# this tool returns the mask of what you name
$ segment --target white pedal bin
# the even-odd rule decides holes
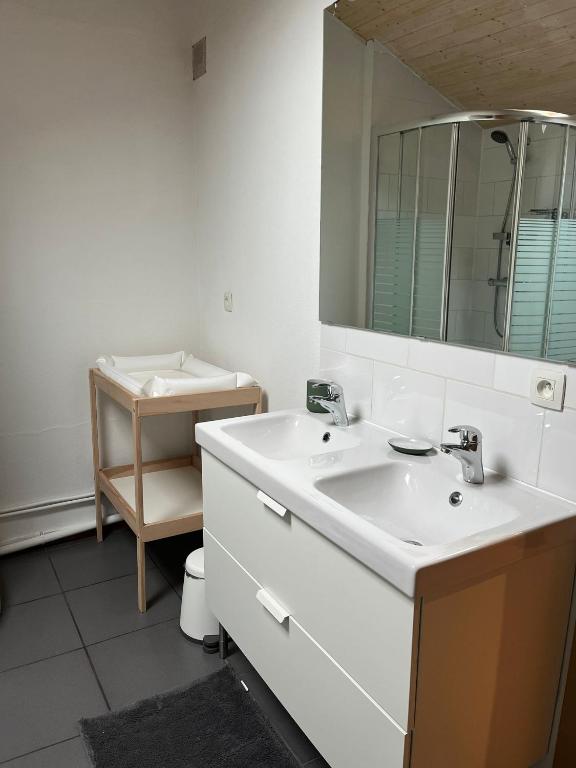
[[[199,548],[188,555],[185,565],[185,569],[180,621],[180,626],[182,630],[190,639],[202,642],[204,635],[218,634],[219,625],[217,620],[207,607],[205,593],[204,560],[204,548]]]

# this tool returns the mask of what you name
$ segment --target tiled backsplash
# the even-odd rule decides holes
[[[448,436],[447,429],[455,424],[470,423],[480,428],[484,436],[484,458],[486,467],[572,500],[576,502],[576,368],[431,342],[334,326],[322,325],[320,376],[333,379],[344,387],[348,411],[403,435],[428,438],[437,445]],[[560,369],[568,373],[565,407],[563,412],[550,411],[531,404],[529,395],[531,374],[535,368]]]

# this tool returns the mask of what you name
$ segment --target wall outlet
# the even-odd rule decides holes
[[[566,378],[565,374],[560,372],[538,369],[533,372],[531,387],[531,402],[536,405],[546,408],[559,411],[563,410],[566,382]]]
[[[233,296],[231,291],[226,291],[224,294],[224,307],[225,311],[230,312],[234,311],[233,310]]]

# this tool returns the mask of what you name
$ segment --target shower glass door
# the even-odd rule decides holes
[[[452,127],[449,123],[379,137],[378,147],[378,170],[372,314],[372,327],[377,330],[436,339],[441,339],[442,327],[448,197]]]
[[[575,129],[564,126],[536,123],[529,126],[527,152],[522,181],[510,319],[508,351],[528,357],[543,357],[576,363],[576,221],[574,215],[574,170],[576,135]]]

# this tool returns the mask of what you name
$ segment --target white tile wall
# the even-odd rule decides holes
[[[398,433],[431,440],[437,444],[441,441],[442,433],[446,382],[443,378],[408,369],[375,362],[372,403],[372,421]]]
[[[406,337],[381,334],[359,330],[346,335],[345,350],[353,355],[391,363],[398,365],[406,365],[408,357],[408,345],[409,341]]]
[[[344,389],[346,405],[349,414],[366,419],[371,419],[373,374],[374,364],[372,360],[322,348],[320,358],[321,378],[333,380],[339,383]]]
[[[562,413],[556,412],[547,412],[544,433],[538,485],[551,492],[569,499],[576,501],[575,461],[576,453],[576,410],[566,410]]]
[[[408,366],[413,369],[435,374],[447,378],[480,385],[491,386],[493,381],[495,360],[493,354],[461,347],[432,343],[420,340],[409,340]]]
[[[564,497],[576,501],[576,368],[449,345],[338,327],[322,326],[321,376],[339,381],[344,387],[349,411],[404,435],[426,437],[436,444],[448,438],[447,428],[461,422],[472,423],[483,431],[485,464],[489,468]],[[564,412],[546,411],[530,403],[529,394],[530,379],[535,368],[563,370],[568,375]]]
[[[544,415],[542,410],[533,406],[527,399],[501,393],[489,388],[483,388],[449,380],[447,387],[444,426],[446,431],[450,426],[461,424],[471,424],[480,428],[484,437],[483,452],[485,465],[504,475],[535,485],[537,481]]]

